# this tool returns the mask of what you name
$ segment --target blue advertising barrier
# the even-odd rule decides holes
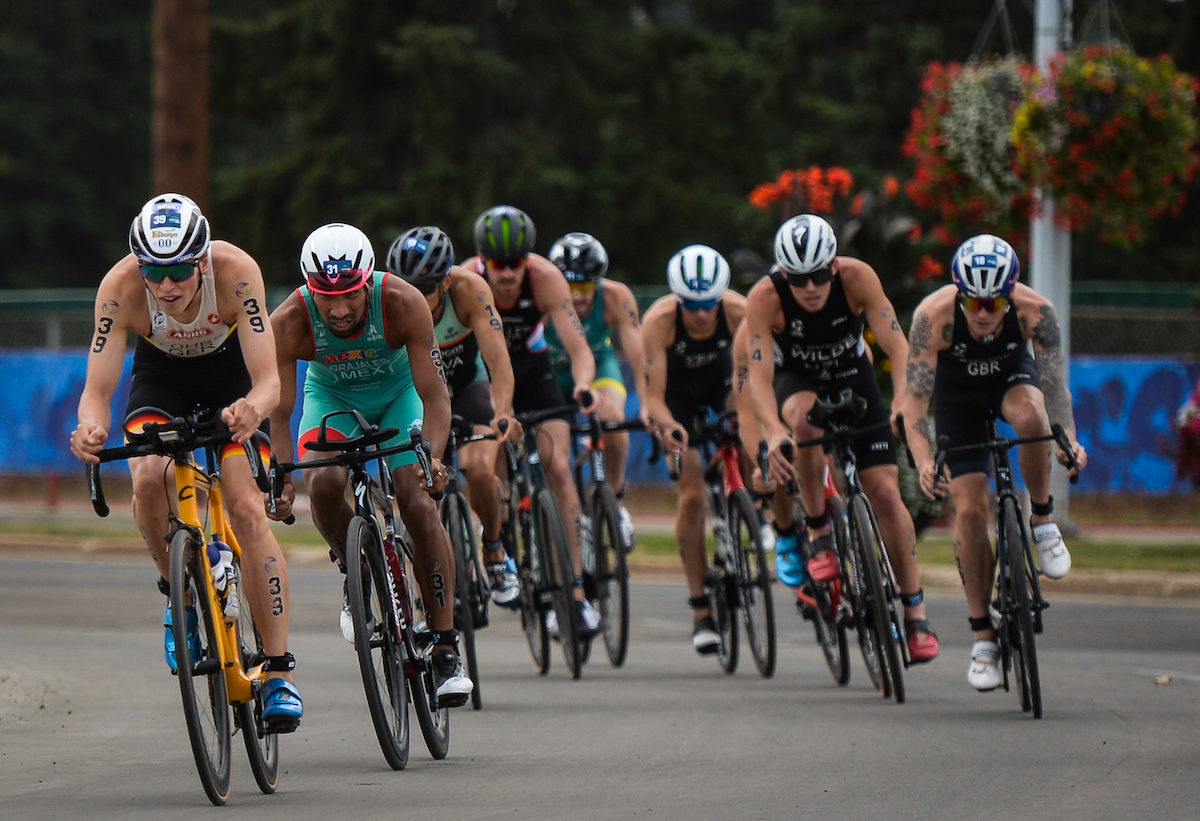
[[[1174,463],[1169,451],[1172,440],[1171,421],[1200,377],[1200,363],[1166,358],[1101,357],[1079,356],[1072,358],[1071,378],[1079,440],[1089,451],[1089,463],[1076,490],[1107,493],[1128,492],[1159,494],[1189,491],[1188,483],[1174,478]],[[12,474],[70,473],[81,468],[69,451],[69,437],[76,424],[76,412],[86,373],[86,351],[60,352],[0,352],[0,421],[4,435],[0,440],[0,472]],[[666,467],[662,460],[653,465],[646,463],[652,447],[646,433],[632,433],[627,478],[633,483],[667,483]],[[113,421],[118,425],[123,417],[129,388],[130,355],[113,402]],[[627,398],[627,417],[636,418],[641,408],[633,393]],[[298,405],[292,419],[293,432],[298,424],[302,392],[298,390]],[[627,384],[633,384],[628,365],[624,365]],[[298,375],[302,382],[304,370],[302,362]]]

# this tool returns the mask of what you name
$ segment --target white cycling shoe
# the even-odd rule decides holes
[[[1042,573],[1048,578],[1054,580],[1061,579],[1066,576],[1071,566],[1071,556],[1063,540],[1058,525],[1052,522],[1032,526],[1032,533]]]
[[[985,692],[994,690],[1003,683],[1003,676],[1000,666],[1000,651],[997,643],[992,640],[976,640],[972,648],[972,659],[967,675],[968,683],[978,691]]]

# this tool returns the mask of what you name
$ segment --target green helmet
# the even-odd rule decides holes
[[[534,246],[536,235],[534,224],[524,212],[512,206],[497,205],[484,212],[477,218],[474,228],[474,237],[478,251],[483,258],[503,263],[516,263],[526,258]]]

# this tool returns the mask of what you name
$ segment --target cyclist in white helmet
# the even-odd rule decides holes
[[[985,418],[992,413],[1011,424],[1019,438],[1049,435],[1051,421],[1062,424],[1080,468],[1086,465],[1086,452],[1076,439],[1071,397],[1066,383],[1060,326],[1052,303],[1019,281],[1020,261],[1012,247],[999,237],[986,234],[970,238],[958,248],[952,262],[952,281],[924,299],[916,309],[911,330],[907,375],[908,393],[903,409],[911,451],[919,471],[922,490],[935,499],[945,495],[945,485],[935,487],[928,415],[932,399],[936,434],[948,436],[952,447],[986,440]],[[996,637],[989,614],[994,559],[988,537],[990,500],[986,451],[950,453],[945,466],[955,504],[955,549],[975,639],[967,681],[979,691],[991,691],[1003,682]],[[1050,579],[1062,579],[1072,562],[1057,525],[1052,522],[1053,500],[1050,495],[1050,444],[1021,445],[1019,452],[1019,469],[1029,491],[1032,512],[1031,527],[1042,572]],[[1058,461],[1068,463],[1067,453],[1058,451]]]
[[[820,447],[795,448],[790,460],[783,454],[785,443],[821,437],[825,432],[808,422],[807,415],[819,396],[836,396],[846,387],[867,400],[868,409],[860,424],[865,428],[893,418],[881,394],[862,332],[868,325],[892,362],[893,406],[897,411],[906,391],[907,341],[875,271],[859,259],[837,255],[837,240],[831,225],[818,215],[806,214],[791,218],[780,227],[775,237],[775,260],[780,269],[757,283],[748,294],[749,403],[769,440],[771,478],[782,480],[795,478],[804,507],[807,551],[802,551],[789,506],[776,505],[776,573],[783,583],[796,589],[811,579],[828,582],[839,574],[838,560],[832,549],[824,490],[826,461]],[[902,590],[909,657],[915,663],[932,661],[941,649],[926,616],[916,555],[916,538],[912,520],[899,492],[895,436],[887,425],[857,436],[852,444],[861,481],[877,516],[884,544]]]
[[[437,697],[440,706],[457,707],[466,703],[474,687],[459,658],[452,599],[441,592],[455,590],[455,564],[448,536],[441,524],[433,495],[447,486],[447,477],[440,460],[449,437],[450,403],[431,313],[422,294],[410,284],[376,267],[373,246],[361,229],[340,222],[313,230],[303,245],[298,265],[304,282],[272,313],[283,395],[272,421],[277,430],[276,449],[280,461],[312,461],[324,455],[308,448],[316,439],[323,416],[332,411],[357,409],[370,425],[401,430],[401,437],[418,421],[434,455],[430,488],[413,452],[385,457],[394,481],[397,509],[412,538],[415,574],[426,605]],[[331,557],[345,574],[345,538],[354,512],[346,500],[348,468],[328,467],[310,470],[305,477],[314,524],[331,549]],[[296,401],[297,361],[308,360],[298,441],[294,445],[288,421]],[[328,434],[347,438],[360,434],[357,424],[347,415],[328,422]],[[288,476],[275,516],[282,519],[289,514],[296,492]],[[345,598],[340,619],[343,637],[353,643],[355,631]]]
[[[266,293],[259,265],[243,250],[227,242],[211,239],[208,222],[195,202],[180,194],[165,193],[148,201],[132,223],[129,236],[130,253],[115,264],[101,281],[95,305],[96,328],[71,446],[75,456],[88,463],[105,445],[111,425],[111,402],[122,374],[127,333],[137,334],[127,412],[157,409],[168,418],[190,415],[198,406],[219,412],[240,444],[266,424],[281,395],[274,340],[266,309]],[[232,526],[244,551],[244,587],[268,656],[264,721],[272,732],[291,732],[299,725],[304,706],[290,676],[295,662],[288,650],[288,592],[286,560],[269,526],[259,490],[241,448],[230,450],[222,465],[222,481]],[[128,461],[133,483],[134,518],[160,574],[159,589],[168,596],[169,560],[164,536],[170,529],[170,507],[163,486],[168,457],[144,457]],[[186,619],[189,656],[199,662],[201,647],[195,607],[176,615],[168,605],[164,613],[166,662],[174,672],[178,663],[171,625],[175,618]]]
[[[693,648],[703,656],[718,652],[720,640],[704,590],[706,559],[704,548],[705,501],[698,426],[712,413],[730,409],[733,366],[731,342],[745,314],[746,299],[729,289],[730,269],[723,256],[706,245],[691,245],[674,254],[666,268],[672,293],[657,300],[643,315],[643,341],[646,353],[647,403],[651,420],[663,430],[665,447],[682,457],[678,486],[679,502],[676,524],[676,534],[688,586],[693,618]]]

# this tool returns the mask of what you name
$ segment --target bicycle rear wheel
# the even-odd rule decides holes
[[[355,516],[349,525],[346,545],[347,597],[354,627],[355,647],[370,715],[385,760],[395,770],[403,769],[407,764],[410,744],[409,691],[402,669],[402,657],[392,609],[392,586],[384,563],[382,543],[375,523],[361,516]]]
[[[575,597],[576,577],[562,521],[552,492],[547,488],[541,488],[536,493],[533,508],[536,512],[535,530],[538,534],[537,542],[542,546],[544,559],[551,578],[550,592],[552,604],[556,615],[565,664],[572,677],[578,679],[582,672],[582,658],[580,647],[579,609]]]
[[[882,692],[884,697],[895,697],[898,703],[904,700],[903,689],[897,692],[894,688],[897,680],[902,680],[897,669],[899,664],[898,635],[894,634],[883,586],[882,571],[879,562],[879,546],[865,498],[860,495],[852,498],[850,505],[850,528],[859,560],[862,566],[865,585],[864,608],[863,616],[876,648],[881,670]]]
[[[741,488],[732,494],[729,501],[731,537],[738,563],[739,599],[747,640],[759,674],[764,677],[771,677],[775,670],[777,653],[774,608],[771,587],[771,572],[761,542],[761,519],[747,490]]]
[[[191,531],[183,528],[177,530],[170,544],[170,600],[172,612],[172,629],[176,648],[177,670],[186,724],[198,774],[206,794],[214,805],[224,805],[229,797],[231,777],[231,714],[225,677],[219,650],[221,638],[219,631],[224,629],[223,614],[214,610],[209,594],[211,572],[205,546]],[[197,612],[201,651],[200,660],[192,665],[189,651],[186,606],[190,600]]]
[[[615,668],[623,665],[627,654],[629,621],[628,570],[625,553],[620,537],[618,506],[615,494],[610,486],[604,484],[594,493],[591,513],[592,545],[595,557],[594,578],[588,592],[601,615],[601,628],[609,661]]]
[[[1024,712],[1031,712],[1035,719],[1042,718],[1042,704],[1039,667],[1036,650],[1034,619],[1031,602],[1031,582],[1028,574],[1035,572],[1028,562],[1028,543],[1015,502],[1012,498],[1001,501],[1010,589],[1013,607],[1005,618],[1004,626],[1008,633],[1021,705]]]
[[[262,679],[253,684],[254,699],[236,705],[235,722],[241,732],[253,775],[261,793],[270,794],[277,789],[279,777],[279,733],[264,733],[261,720],[262,704]],[[235,594],[238,601],[238,618],[237,637],[243,671],[249,671],[266,660],[260,635],[245,595],[240,557],[235,555],[233,562],[234,578],[239,581]]]
[[[475,625],[478,595],[477,584],[481,577],[475,559],[479,556],[475,546],[469,515],[466,511],[466,501],[459,493],[445,495],[441,503],[441,517],[443,525],[448,533],[455,558],[456,578],[456,588],[454,604],[454,615],[455,627],[459,630],[460,647],[468,674],[474,685],[471,697],[473,709],[481,709],[481,691],[475,643]]]

